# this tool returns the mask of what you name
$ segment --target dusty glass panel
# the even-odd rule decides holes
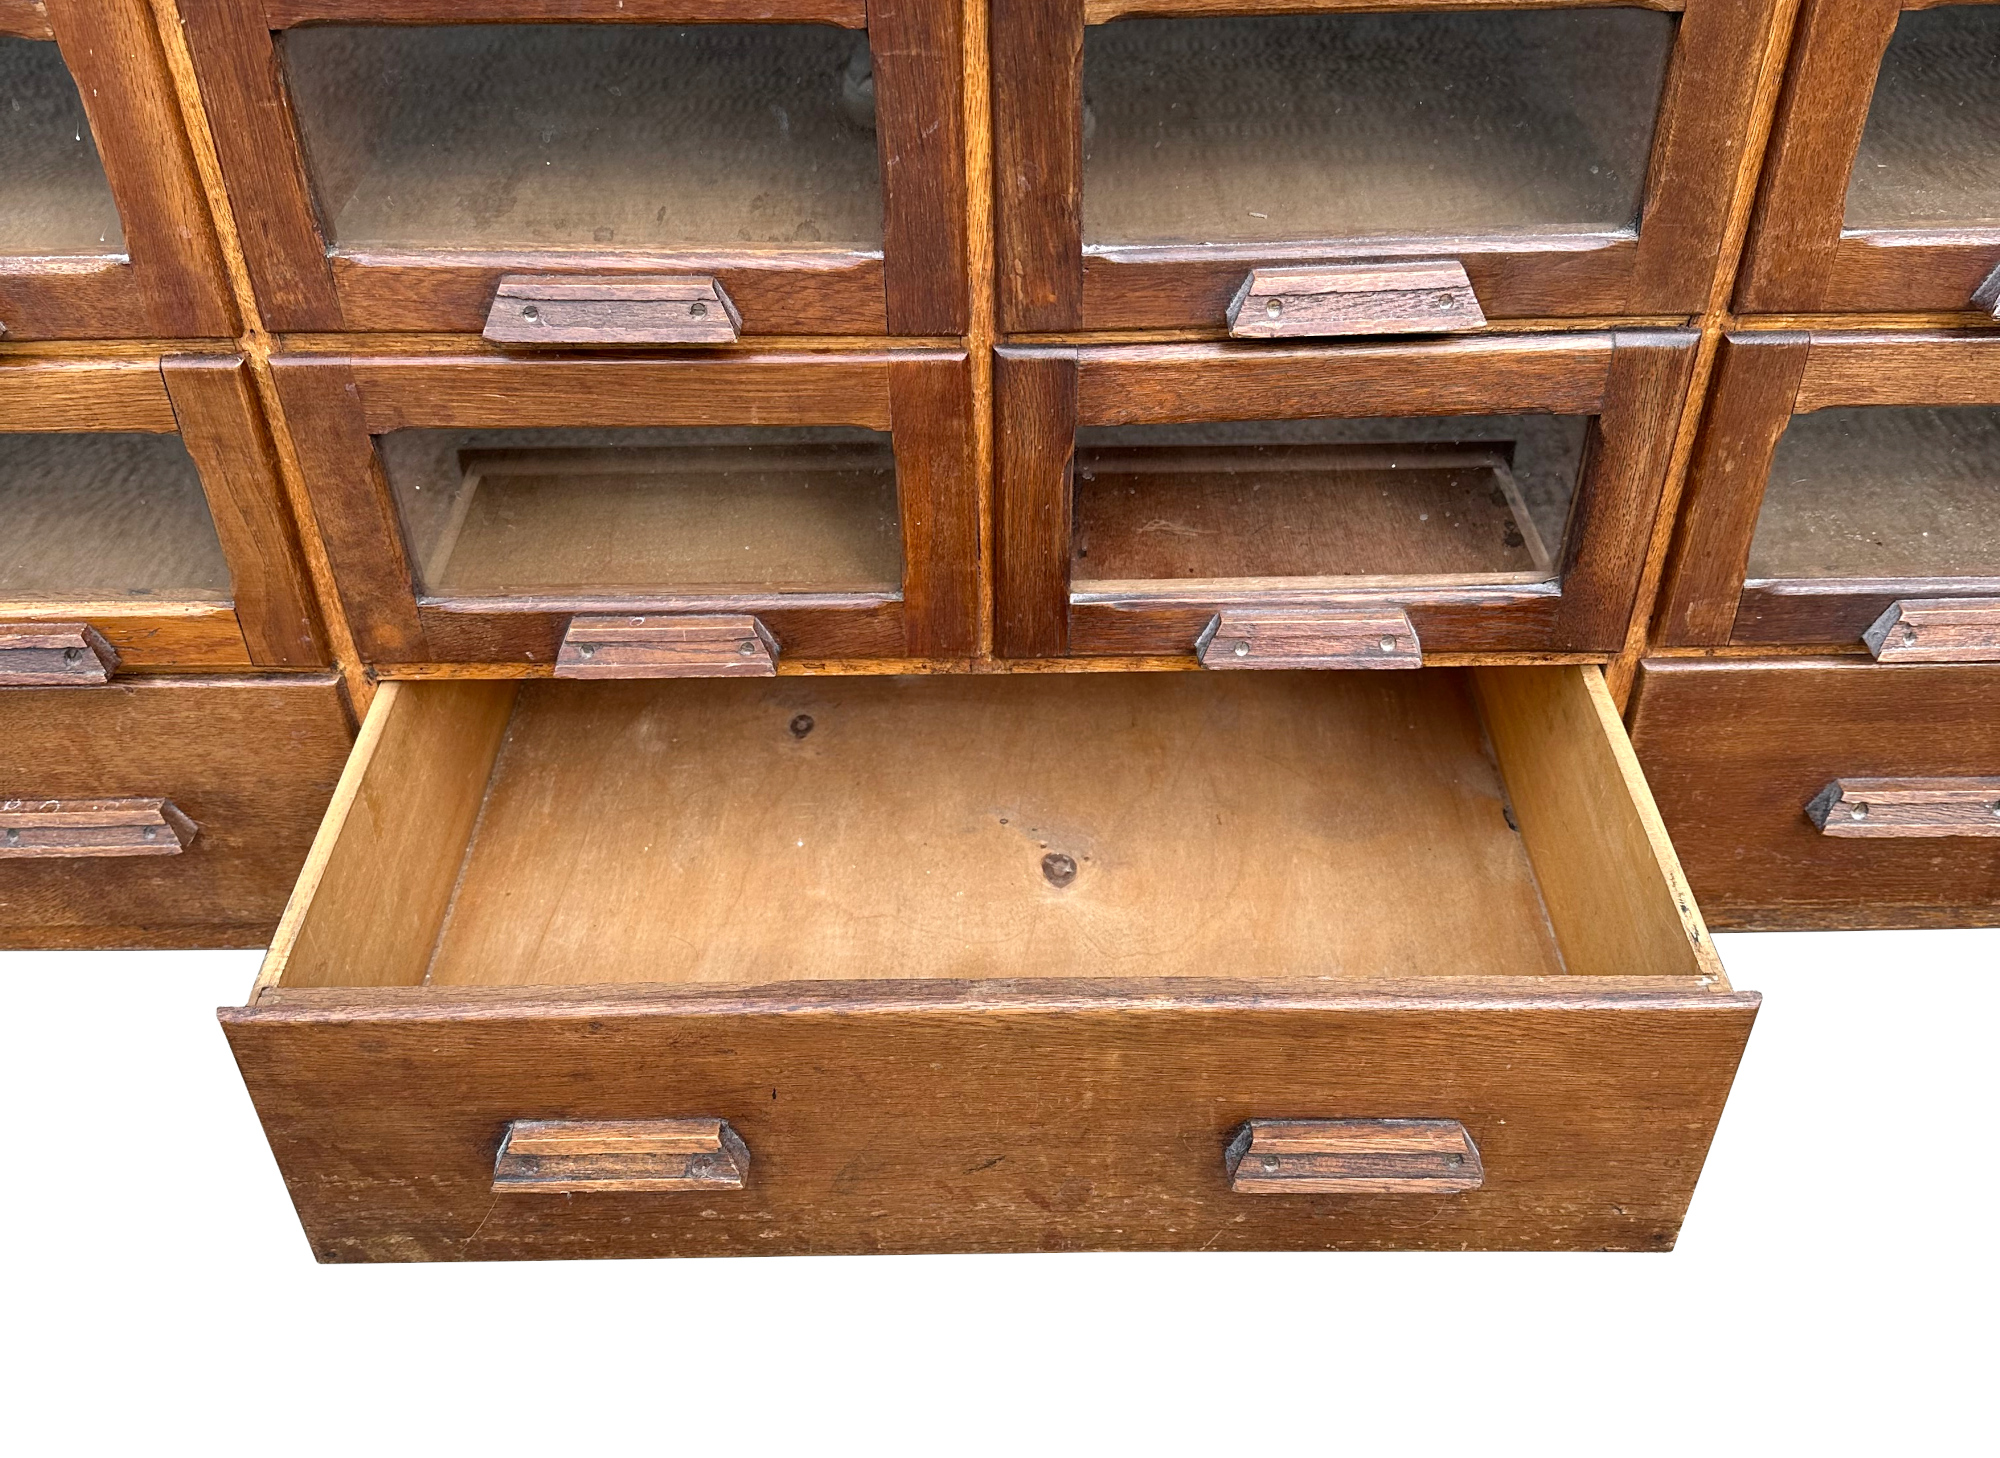
[[[2000,577],[2000,409],[1985,407],[1874,407],[1824,410],[1794,417],[1778,445],[1754,537],[1747,575],[1751,580],[1934,577]]]
[[[0,36],[0,255],[122,255],[125,234],[73,79],[55,43]]]
[[[1306,584],[1515,583],[1551,580],[1558,572],[1563,535],[1588,432],[1588,417],[1435,417],[1103,427],[1080,430],[1075,460],[1072,589],[1079,592],[1204,580],[1255,578]]]
[[[879,248],[884,223],[866,35],[824,25],[668,26],[543,24],[406,27],[310,26],[285,33],[284,54],[323,224],[341,248],[650,250],[682,245]]]
[[[1851,229],[2000,225],[2000,5],[1949,5],[1903,12],[1883,61],[1847,191],[1844,224]]]
[[[1464,13],[1426,12],[1120,20],[1088,28],[1085,38],[1083,228],[1086,245],[1314,240],[1387,235],[1468,235],[1618,231],[1636,228],[1658,104],[1677,22],[1671,13],[1623,8]]]
[[[893,451],[887,433],[844,427],[732,428],[405,430],[377,438],[423,591],[434,596],[558,595],[619,597],[674,592],[713,594],[898,590],[903,558]]]
[[[0,599],[19,601],[101,601],[130,598],[169,601],[229,601],[232,583],[196,468],[178,436],[128,433],[0,433]]]

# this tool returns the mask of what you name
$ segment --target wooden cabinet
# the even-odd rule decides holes
[[[1192,654],[1219,617],[1239,612],[1407,618],[1387,651],[1373,632],[1366,653],[1616,652],[1624,641],[1665,476],[1672,427],[1693,355],[1691,335],[1640,331],[1441,342],[1335,346],[1204,344],[1003,347],[997,365],[995,640],[1002,657]]]
[[[1342,0],[1262,4],[1183,0],[995,0],[992,22],[996,226],[1002,331],[1184,327],[1220,330],[1238,322],[1239,295],[1253,271],[1412,259],[1460,265],[1478,303],[1404,326],[1414,332],[1461,326],[1468,314],[1516,318],[1691,314],[1704,308],[1721,256],[1731,179],[1739,165],[1772,6],[1767,0],[1671,0],[1640,6],[1385,4],[1364,14]]]
[[[302,668],[326,664],[329,655],[294,526],[242,358],[231,356],[52,358],[25,355],[0,358],[0,682],[22,682],[16,655],[37,653],[21,639],[54,624],[88,628],[105,650],[81,652],[73,664],[84,680],[117,669]]]
[[[148,0],[0,0],[0,340],[231,336],[238,323]]]
[[[959,334],[966,326],[968,298],[960,6],[948,0],[784,0],[776,5],[674,0],[483,0],[179,0],[233,200],[247,218],[245,257],[267,324],[279,331],[481,331],[507,275],[701,276],[719,282],[749,334]]]
[[[1749,313],[1973,311],[1991,317],[2000,303],[2000,71],[2000,4],[1942,0],[1805,0],[1736,296],[1737,309]]]

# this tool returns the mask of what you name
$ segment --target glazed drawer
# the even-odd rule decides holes
[[[1233,643],[1238,615],[1285,614],[1300,651],[1292,666],[1408,666],[1436,653],[1616,653],[1624,642],[1694,353],[1691,333],[1634,331],[1335,346],[1226,344],[1003,346],[996,357],[995,652],[1013,658],[1199,654],[1214,667],[1216,634]]]
[[[1244,334],[1426,333],[1480,327],[1485,319],[1695,314],[1707,304],[1774,5],[1767,0],[1664,0],[1639,6],[1577,6],[1565,0],[1474,6],[1414,0],[1361,7],[1338,0],[996,0],[992,15],[995,210],[1000,329],[1011,332],[1178,327]],[[1262,304],[1281,298],[1283,315],[1266,317]]]
[[[148,0],[0,0],[0,340],[219,337],[235,333],[236,315]]]
[[[752,7],[712,0],[178,0],[233,204],[259,225],[244,234],[245,258],[265,320],[278,331],[476,331],[505,323],[502,280],[600,278],[630,309],[608,343],[695,343],[622,289],[699,279],[720,289],[706,327],[732,316],[746,335],[963,333],[968,310],[962,6],[955,0],[786,0]]]
[[[684,617],[734,620],[728,642],[750,642],[762,659],[823,660],[969,657],[976,633],[978,551],[970,373],[961,351],[914,350],[846,355],[736,351],[665,359],[288,355],[272,365],[333,571],[362,657],[375,664],[496,663],[545,668],[561,662],[578,622],[649,626]]]
[[[354,732],[337,679],[329,678],[132,678],[94,687],[0,689],[0,947],[249,947],[267,943],[346,759]]]
[[[1729,991],[1595,669],[1530,668],[1397,674],[1110,674],[595,683],[401,682],[379,694],[250,1003],[221,1016],[315,1251],[324,1261],[949,1250],[1430,1246],[1657,1249],[1671,1246],[1754,1015],[1756,996]]]
[[[1862,659],[1793,659],[1763,662],[1658,659],[1643,663],[1629,708],[1634,743],[1695,891],[1717,924],[1744,929],[2000,925],[2000,667],[1933,664],[1891,666]]]
[[[1854,312],[1913,313],[1968,311],[1991,318],[2000,306],[2000,71],[2000,5],[1987,0],[1804,0],[1736,293],[1739,312],[1781,314]]]

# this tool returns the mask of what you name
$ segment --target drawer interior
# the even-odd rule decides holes
[[[113,255],[125,252],[123,228],[76,85],[55,42],[0,35],[0,255]]]
[[[1988,3],[1905,9],[1884,55],[1846,193],[1844,226],[1858,230],[1950,225],[2000,226],[2000,64],[2000,5]]]
[[[262,984],[288,987],[763,983],[874,979],[1201,977],[1263,982],[1451,976],[1720,975],[1596,670],[1525,668],[1378,673],[1086,674],[596,682],[416,682],[383,687],[266,966]]]

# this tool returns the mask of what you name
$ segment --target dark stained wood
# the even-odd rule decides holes
[[[1871,333],[1828,331],[1811,334],[1811,351],[1800,380],[1795,410],[1802,412],[1837,406],[1880,405],[2000,405],[2000,333]]]
[[[1253,609],[1221,611],[1197,641],[1196,652],[1203,666],[1210,669],[1414,669],[1422,667],[1422,650],[1406,612],[1388,608],[1351,610]]]
[[[1227,316],[1231,337],[1252,339],[1424,333],[1477,329],[1487,322],[1462,264],[1455,261],[1410,260],[1286,269],[1252,268],[1230,305]]]
[[[911,335],[957,335],[967,328],[970,304],[969,251],[967,232],[963,74],[962,7],[950,0],[868,0],[867,21],[876,97],[876,127],[884,188],[884,261],[888,332]]]
[[[613,347],[734,344],[742,324],[732,301],[713,277],[703,275],[620,277],[613,275],[578,276],[510,275],[501,279],[482,335],[492,343],[545,346],[582,345]]]
[[[906,643],[904,604],[898,600],[858,594],[839,598],[644,600],[622,605],[637,613],[737,610],[752,611],[777,640],[784,660],[845,660],[901,657]],[[574,612],[600,610],[602,602],[557,604],[531,599],[505,602],[426,600],[417,609],[430,651],[427,658],[406,661],[449,664],[504,663],[553,665]]]
[[[995,450],[994,511],[994,653],[1001,658],[1060,657],[1068,651],[1073,451],[1079,416],[1078,350],[1002,348],[996,351],[994,370]]]
[[[1748,581],[1743,584],[1729,643],[1744,646],[1779,644],[1815,645],[1838,649],[1859,649],[1864,633],[1900,598],[1925,591],[2000,595],[2000,578],[1990,579],[1954,579],[1932,583],[1919,579]]]
[[[1933,665],[1890,667],[1860,658],[1754,661],[1654,659],[1643,664],[1628,715],[1637,752],[1696,895],[1714,926],[1737,929],[1824,929],[1881,926],[2000,925],[2000,844],[1990,839],[1853,839],[1822,836],[1804,810],[1830,781],[1849,777],[1953,777],[2000,774],[2000,668]]]
[[[199,830],[178,856],[10,861],[0,868],[0,947],[203,947],[263,945],[275,926],[344,762],[353,732],[336,678],[310,677],[121,679],[101,687],[0,690],[0,783],[8,797],[62,799],[140,796],[169,799]]]
[[[0,625],[0,686],[50,686],[103,684],[118,666],[118,654],[96,630],[83,621]]]
[[[1274,1195],[1450,1195],[1479,1188],[1485,1177],[1478,1150],[1462,1124],[1455,1120],[1376,1119],[1368,1120],[1288,1120],[1252,1119],[1237,1132],[1225,1152],[1225,1169],[1235,1193]]]
[[[749,1172],[749,1151],[726,1121],[714,1119],[661,1119],[657,1120],[516,1120],[508,1127],[496,1159],[493,1180],[494,1192],[557,1193],[660,1193],[676,1191],[734,1190],[743,1188]]]
[[[1002,332],[1058,331],[1085,325],[1084,264],[1081,229],[1083,0],[992,0],[990,25],[995,255],[998,325]]]
[[[674,24],[774,21],[820,23],[858,29],[867,21],[863,0],[477,0],[473,5],[461,0],[245,0],[246,6],[256,5],[272,30],[309,22],[388,23],[453,23],[467,20],[531,22],[568,20]]]
[[[1879,663],[2000,662],[2000,595],[1989,597],[1899,598],[1861,636]]]
[[[105,858],[180,854],[199,830],[171,801],[154,796],[81,799],[0,799],[0,859]]]
[[[903,591],[907,653],[919,657],[970,656],[978,633],[979,498],[974,447],[972,379],[967,357],[957,353],[894,361],[887,369],[896,463],[896,478],[904,545]]]
[[[2000,776],[1971,776],[1952,778],[1876,778],[1854,777],[1832,780],[1807,807],[1807,815],[1824,835],[1848,838],[2000,837]]]
[[[1552,584],[1516,588],[1415,590],[1396,594],[1395,603],[1406,613],[1426,653],[1532,653],[1545,651],[1560,600]],[[1271,601],[1251,594],[1221,592],[1193,603],[1138,599],[1072,602],[1069,615],[1070,652],[1075,656],[1114,657],[1195,653],[1198,640],[1218,612],[1234,604],[1249,607]],[[1283,600],[1353,611],[1382,607],[1382,594],[1285,594]]]
[[[621,613],[574,616],[566,630],[556,659],[554,674],[556,678],[595,679],[694,677],[775,677],[779,645],[771,633],[753,614],[650,615]]]

